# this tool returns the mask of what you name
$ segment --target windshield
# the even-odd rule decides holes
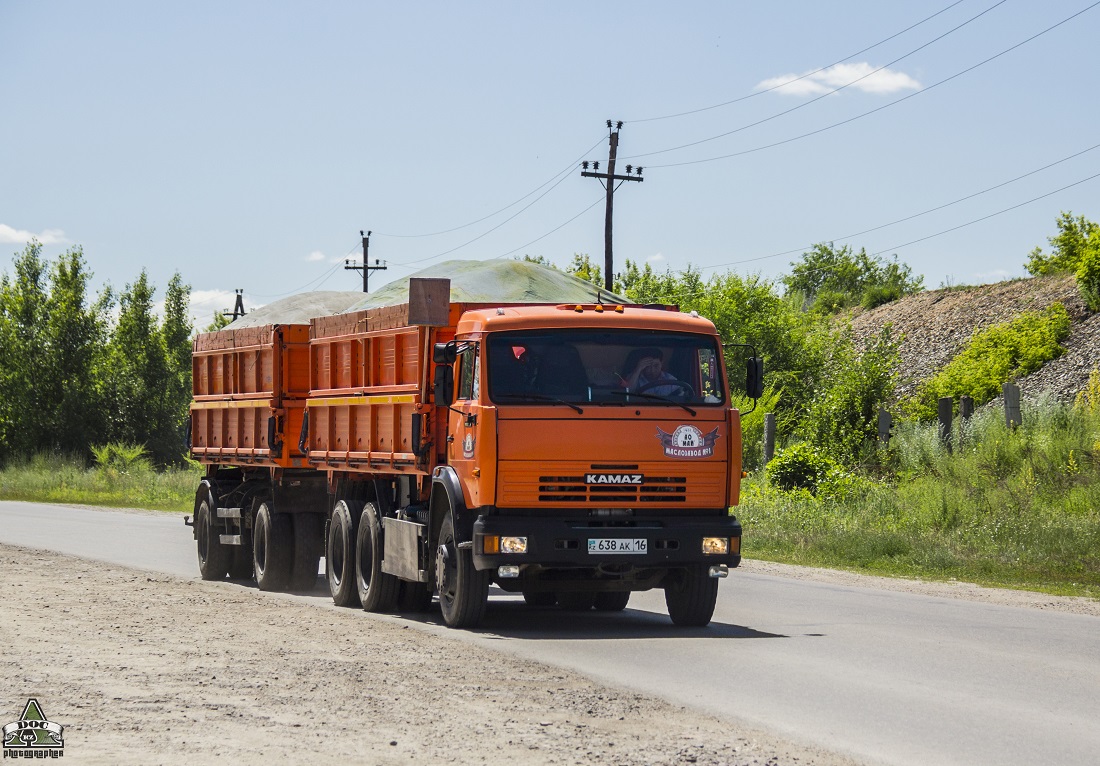
[[[725,403],[725,386],[721,378],[716,339],[707,335],[630,330],[544,330],[535,332],[503,332],[489,336],[487,348],[489,398],[498,403],[626,403],[656,405],[719,405]]]

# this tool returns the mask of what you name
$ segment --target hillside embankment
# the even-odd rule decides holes
[[[1027,398],[1047,393],[1062,401],[1071,401],[1087,382],[1090,372],[1100,361],[1100,314],[1088,311],[1073,277],[1068,275],[1015,280],[966,288],[949,288],[924,292],[855,315],[852,320],[853,333],[857,341],[875,336],[888,322],[901,337],[898,397],[905,398],[962,350],[975,332],[1010,321],[1024,311],[1039,311],[1058,301],[1064,305],[1072,321],[1069,337],[1062,343],[1066,352],[1037,371],[1016,381]]]

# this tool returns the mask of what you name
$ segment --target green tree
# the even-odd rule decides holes
[[[109,341],[101,378],[110,420],[107,441],[145,445],[157,465],[175,464],[182,459],[184,447],[179,431],[179,414],[173,393],[179,386],[173,374],[161,329],[153,312],[153,299],[155,292],[144,269],[136,281],[126,287],[119,299],[120,311],[118,321]]]
[[[81,248],[77,247],[66,252],[51,266],[49,297],[44,336],[48,351],[47,373],[39,378],[36,385],[44,401],[48,419],[39,448],[66,449],[87,453],[89,447],[100,435],[103,427],[102,412],[96,381],[96,368],[104,349],[107,318],[105,304],[101,300],[89,306],[87,295],[88,283],[92,275],[87,269]]]
[[[1074,217],[1072,213],[1063,211],[1057,222],[1058,234],[1047,239],[1053,251],[1049,255],[1044,253],[1040,247],[1036,247],[1029,255],[1025,267],[1030,274],[1037,276],[1065,272],[1076,272],[1090,248],[1100,247],[1100,225],[1081,216]]]
[[[184,427],[192,394],[192,352],[191,337],[193,329],[189,314],[190,285],[184,285],[178,272],[172,276],[167,287],[163,322],[161,333],[165,349],[170,378],[168,407],[175,412],[175,423],[182,444],[184,433]]]
[[[858,304],[870,308],[923,290],[923,277],[914,277],[909,266],[898,261],[896,256],[890,261],[870,256],[861,248],[858,253],[846,245],[838,249],[831,243],[819,243],[802,255],[801,262],[792,263],[792,272],[782,280],[789,294],[800,297],[803,310],[829,314]]]
[[[14,455],[29,455],[39,448],[39,441],[48,423],[45,416],[48,403],[41,398],[41,389],[35,385],[46,372],[47,343],[45,338],[48,298],[46,289],[47,267],[41,256],[43,246],[33,239],[14,260],[14,275],[10,279],[6,273],[0,279],[0,459],[6,459]]]

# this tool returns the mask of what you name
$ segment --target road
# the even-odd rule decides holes
[[[429,632],[581,672],[593,678],[752,725],[784,737],[874,764],[1096,764],[1100,743],[1100,617],[984,603],[734,571],[722,585],[714,622],[706,629],[676,629],[669,624],[660,592],[636,594],[622,615],[565,615],[557,610],[531,610],[514,596],[495,594],[482,631],[451,631],[440,625],[437,613],[419,620],[363,614],[363,618],[401,621]],[[193,540],[178,515],[118,512],[0,501],[0,541],[191,578],[197,577]],[[321,581],[313,594],[296,597],[322,608],[333,608]]]

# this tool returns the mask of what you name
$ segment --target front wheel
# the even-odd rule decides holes
[[[232,551],[221,543],[218,528],[213,522],[214,508],[209,492],[201,490],[203,497],[199,502],[195,514],[195,524],[197,543],[197,551],[200,575],[203,580],[223,580],[230,570]]]
[[[707,566],[695,566],[687,569],[665,588],[665,599],[667,608],[673,623],[679,626],[699,627],[707,625],[711,620],[716,604],[718,588],[718,579],[710,577]]]
[[[482,620],[487,605],[489,578],[488,571],[476,571],[470,552],[458,548],[455,540],[453,522],[449,513],[443,521],[438,542],[436,562],[436,582],[441,610],[445,624],[453,628],[473,628]]]
[[[384,550],[381,535],[381,525],[377,510],[373,503],[365,503],[361,514],[357,534],[355,568],[356,589],[363,609],[372,612],[392,611],[396,605],[400,581],[393,575],[381,571]]]

